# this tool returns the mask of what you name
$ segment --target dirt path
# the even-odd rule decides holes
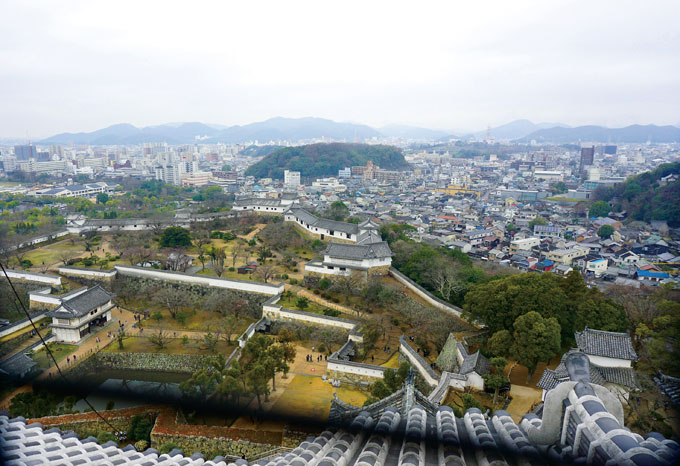
[[[249,241],[255,237],[266,225],[267,224],[256,224],[256,228],[252,231],[246,235],[239,235],[238,237]]]
[[[535,388],[512,384],[509,394],[512,398],[512,400],[507,409],[514,422],[519,423],[523,415],[527,414],[535,404],[541,401],[542,390]]]

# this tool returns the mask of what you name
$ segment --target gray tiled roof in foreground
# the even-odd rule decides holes
[[[531,413],[517,425],[506,411],[497,411],[490,416],[473,407],[458,418],[451,408],[431,402],[413,386],[413,372],[399,391],[369,406],[355,407],[334,399],[331,408],[331,427],[315,437],[310,437],[291,451],[251,463],[263,466],[391,466],[543,464],[670,465],[680,462],[680,445],[655,432],[643,437],[623,427],[623,408],[616,396],[600,385],[591,383],[587,369],[587,356],[576,351],[564,362],[571,378],[547,394],[541,418]],[[40,424],[26,424],[23,418],[13,419],[0,415],[0,454],[6,465],[64,464],[165,465],[228,465],[249,464],[241,460],[229,464],[221,456],[207,462],[199,453],[188,457],[177,450],[162,456],[154,448],[139,453],[131,446],[121,449],[111,442],[99,446],[94,438],[80,439],[73,433],[64,433],[56,429],[44,430]]]

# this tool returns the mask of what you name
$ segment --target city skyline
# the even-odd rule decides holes
[[[224,6],[203,4],[189,10],[172,3],[135,5],[123,2],[114,6],[73,3],[55,8],[50,4],[9,2],[0,7],[6,33],[0,41],[0,83],[4,105],[0,113],[0,137],[29,137],[37,139],[61,132],[90,131],[118,123],[146,126],[172,121],[199,121],[231,125],[265,120],[278,115],[293,118],[311,116],[373,125],[403,124],[460,132],[477,131],[525,117],[534,122],[558,122],[576,126],[588,124],[617,127],[633,124],[677,125],[680,120],[680,102],[670,97],[679,93],[680,37],[673,23],[680,8],[675,2],[653,2],[653,6],[601,2],[595,5],[577,2],[465,5],[432,4],[415,11],[399,3],[346,4],[341,7],[310,3]]]

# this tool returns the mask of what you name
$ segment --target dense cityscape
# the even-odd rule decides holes
[[[0,463],[8,465],[346,466],[667,465],[680,463],[680,129],[678,2],[443,2],[241,2],[9,2],[0,3],[3,32],[0,42],[0,405]]]

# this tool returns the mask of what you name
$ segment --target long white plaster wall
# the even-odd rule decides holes
[[[116,270],[102,270],[81,268],[61,266],[59,268],[59,272],[64,275],[70,276],[93,277],[91,278],[109,279],[115,277],[116,273]]]
[[[245,281],[186,274],[177,272],[171,272],[148,268],[116,265],[115,268],[121,275],[137,277],[143,277],[167,281],[201,285],[211,287],[244,291],[270,295],[277,295],[284,292],[284,286],[283,282],[277,285]]]
[[[62,300],[54,295],[50,295],[51,288],[40,290],[33,292],[29,293],[29,301],[47,304],[57,305],[61,304]]]
[[[353,363],[350,361],[333,360],[329,359],[327,362],[327,371],[334,371],[382,379],[385,368],[378,366],[373,366],[357,363]]]
[[[357,324],[356,322],[345,320],[333,319],[326,316],[300,311],[292,311],[277,305],[265,304],[263,307],[263,316],[274,319],[293,320],[327,326],[337,327],[347,330],[353,329]]]
[[[461,316],[461,309],[455,306],[449,304],[445,304],[437,299],[429,293],[417,286],[409,279],[394,268],[390,268],[390,273],[395,279],[410,289],[436,308],[459,317]]]
[[[0,338],[15,332],[23,329],[32,325],[29,319],[26,318],[18,322],[14,325],[10,325],[0,331]],[[38,322],[44,318],[44,312],[39,314],[33,315],[31,317],[34,323]]]
[[[61,285],[61,277],[51,275],[39,274],[35,273],[12,270],[6,270],[7,274],[9,278],[14,279],[34,282],[48,284],[57,287]]]
[[[400,343],[400,353],[407,358],[410,363],[421,375],[429,385],[434,386],[438,386],[439,380],[433,377],[429,372],[430,368],[425,368],[421,363],[409,350],[413,350],[411,348],[407,348],[403,342]]]

